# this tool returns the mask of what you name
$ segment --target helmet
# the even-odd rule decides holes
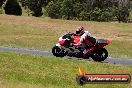
[[[82,35],[84,32],[84,27],[83,26],[79,26],[76,31],[76,34]]]

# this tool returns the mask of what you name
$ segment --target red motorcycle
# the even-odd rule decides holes
[[[58,57],[62,57],[67,56],[74,57],[83,58],[82,55],[82,53],[86,47],[82,48],[83,47],[77,47],[76,45],[80,40],[80,36],[74,36],[73,40],[73,44],[75,45],[69,47],[65,47],[65,42],[63,40],[58,42],[58,44],[57,44],[52,48],[52,52],[54,56]],[[108,57],[108,53],[106,49],[103,47],[105,46],[111,43],[110,42],[109,40],[101,39],[97,39],[97,43],[95,47],[94,45],[95,48],[92,53],[86,55],[89,55],[87,56],[88,58],[91,57],[94,61],[98,61],[99,62],[103,61]]]

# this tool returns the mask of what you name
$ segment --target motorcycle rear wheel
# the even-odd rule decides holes
[[[106,49],[104,48],[97,50],[92,56],[91,58],[95,61],[99,62],[103,61],[108,57],[108,53]]]

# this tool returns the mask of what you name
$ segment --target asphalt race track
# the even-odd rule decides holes
[[[26,54],[38,55],[45,56],[53,56],[51,52],[46,51],[34,50],[22,49],[14,48],[0,47],[0,52],[12,52]],[[132,60],[126,59],[114,58],[110,57],[108,58],[104,61],[101,63],[106,63],[117,64],[124,65],[128,65],[132,66]],[[92,59],[88,59],[90,61],[94,61]],[[67,59],[70,57],[65,57]],[[74,59],[78,59],[76,58],[71,58]],[[82,60],[84,59],[80,59],[78,60]]]

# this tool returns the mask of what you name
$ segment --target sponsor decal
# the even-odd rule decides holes
[[[100,84],[104,83],[102,84],[109,83],[130,83],[131,79],[131,76],[128,74],[86,74],[84,69],[81,67],[79,67],[79,73],[76,78],[77,83],[80,85],[86,84],[97,83],[102,83]]]

